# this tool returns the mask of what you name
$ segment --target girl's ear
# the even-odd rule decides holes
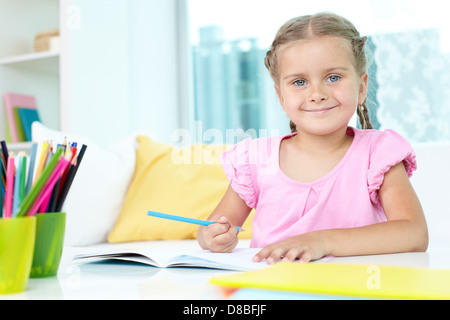
[[[366,98],[368,83],[368,75],[367,73],[363,73],[365,74],[361,75],[360,82],[360,87],[359,92],[358,103],[359,105],[363,104]]]
[[[278,85],[276,84],[275,83],[274,87],[278,97],[280,103],[284,111],[286,111],[284,105],[284,100],[280,89]]]

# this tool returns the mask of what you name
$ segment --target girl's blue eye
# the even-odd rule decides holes
[[[330,75],[332,76],[328,77],[327,81],[331,82],[335,82],[339,81],[341,77],[337,75]]]
[[[298,87],[303,86],[304,86],[306,85],[306,81],[304,80],[297,80],[292,83],[296,86],[300,86]]]

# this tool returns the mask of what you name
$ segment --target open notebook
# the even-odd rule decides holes
[[[239,271],[244,271],[255,270],[268,267],[265,261],[257,263],[252,261],[253,256],[261,249],[251,248],[235,248],[232,253],[215,253],[205,250],[192,250],[184,254],[176,254],[174,250],[162,250],[158,248],[149,247],[132,250],[128,249],[109,249],[92,253],[79,254],[74,257],[75,260],[88,262],[109,259],[122,260],[135,262],[149,265],[160,268],[179,267],[191,267],[208,268]]]

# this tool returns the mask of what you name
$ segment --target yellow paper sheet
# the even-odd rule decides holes
[[[339,295],[374,298],[412,299],[450,299],[450,270],[444,269],[409,268],[372,265],[328,264],[318,264],[310,263],[304,264],[281,262],[273,266],[260,270],[212,278],[210,283],[229,288],[255,288],[281,290],[334,295]]]

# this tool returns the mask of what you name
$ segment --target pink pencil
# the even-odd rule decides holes
[[[60,177],[62,173],[67,167],[70,163],[71,154],[61,158],[49,178],[43,190],[40,195],[35,202],[29,212],[28,216],[34,216],[44,201],[45,201],[50,197],[54,187]]]
[[[4,218],[11,218],[12,216],[12,204],[13,200],[14,184],[15,164],[14,160],[14,156],[12,154],[8,157],[7,166],[6,186],[5,193],[5,207]]]
[[[48,206],[49,201],[50,203],[51,194],[50,192],[50,195],[43,200],[38,210],[38,213],[45,213]]]

